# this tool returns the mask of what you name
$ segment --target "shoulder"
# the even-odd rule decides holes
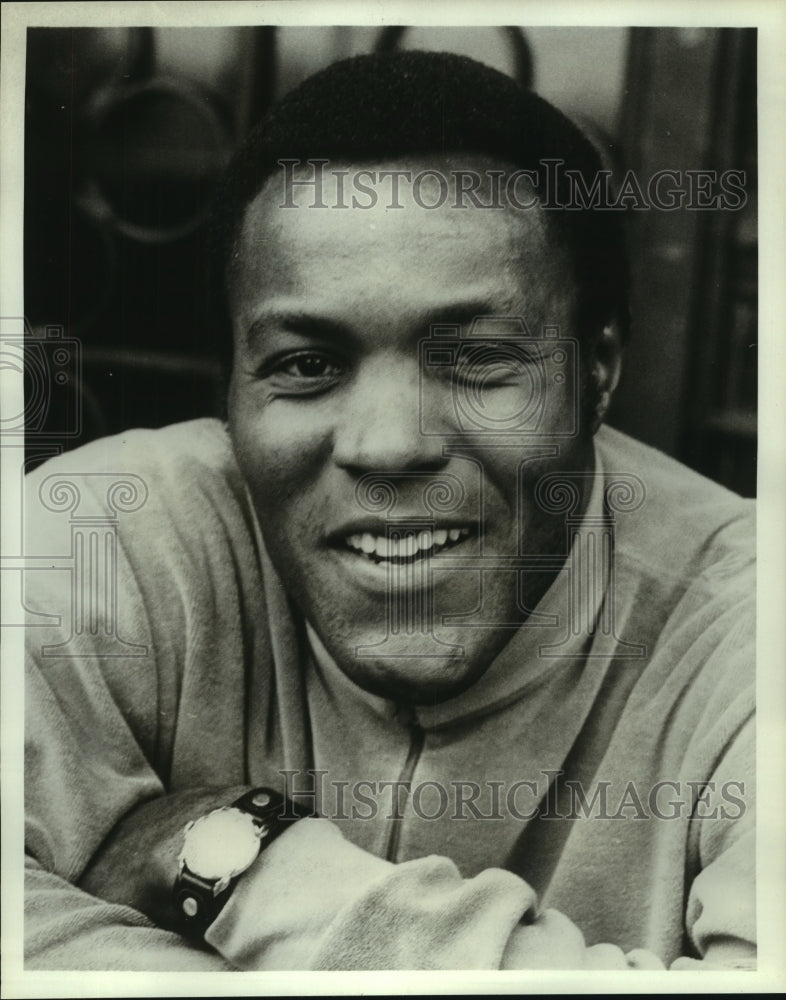
[[[49,460],[25,477],[28,505],[38,502],[47,510],[69,511],[77,518],[98,514],[100,507],[109,515],[125,511],[145,511],[145,518],[165,507],[175,516],[179,509],[185,515],[202,501],[214,500],[222,503],[242,497],[243,487],[226,428],[217,420],[201,419],[168,426],[160,429],[136,429],[100,439]]]
[[[705,679],[702,697],[717,710],[717,699],[734,699],[743,688],[749,693],[753,682],[756,611],[756,568],[755,502],[736,495],[663,454],[607,427],[596,439],[608,493],[614,483],[632,477],[639,494],[627,510],[622,502],[614,510],[614,576],[616,602],[627,616],[626,630],[647,645],[649,665],[641,682],[652,685],[652,698],[666,683],[680,691],[679,675],[694,687],[700,674]]]
[[[700,743],[707,731],[723,730],[721,745],[753,712],[756,608],[755,547],[755,504],[710,481],[663,454],[608,428],[596,439],[607,485],[631,475],[642,483],[634,509],[614,512],[615,597],[626,613],[626,638],[643,641],[647,650],[646,667],[637,686],[637,699],[650,713],[655,705],[672,705],[672,721],[682,742],[692,732]]]
[[[596,439],[608,493],[615,483],[625,483],[627,476],[639,492],[626,511],[624,490],[616,508],[611,504],[614,544],[613,599],[619,636],[640,649],[639,669],[628,675],[633,684],[626,705],[625,737],[650,747],[663,768],[697,777],[711,777],[729,752],[747,739],[755,709],[756,598],[755,554],[755,505],[649,447],[607,427]]]
[[[29,551],[47,551],[44,547],[63,542],[70,530],[89,523],[114,525],[122,552],[144,577],[163,570],[166,565],[203,563],[210,558],[222,558],[227,546],[248,550],[253,525],[243,481],[235,462],[227,429],[218,420],[204,419],[173,425],[158,430],[136,429],[98,440],[49,460],[25,477],[26,544]]]
[[[607,491],[615,479],[632,482],[637,495],[634,504],[621,504],[615,515],[616,557],[652,577],[685,585],[703,578],[724,578],[727,570],[733,575],[747,566],[752,574],[755,557],[755,502],[741,497],[699,474],[666,455],[611,428],[603,427],[595,439],[607,483]]]
[[[146,485],[173,488],[178,492],[186,492],[194,482],[211,483],[233,489],[239,481],[228,434],[224,425],[215,419],[200,419],[172,425],[159,429],[135,429],[99,439],[51,459],[27,475],[28,491],[32,485],[58,478],[82,477],[83,486],[99,488],[113,478],[119,481],[130,475],[141,477]]]

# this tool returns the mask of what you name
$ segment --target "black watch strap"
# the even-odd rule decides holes
[[[215,810],[200,819],[206,820],[215,813],[238,811],[251,817],[258,840],[258,850],[246,867],[228,878],[206,878],[189,868],[185,855],[185,846],[179,862],[179,870],[173,889],[173,902],[184,932],[190,936],[202,937],[228,900],[238,879],[256,858],[264,850],[295,821],[316,814],[269,788],[258,788],[245,793],[230,806]],[[192,822],[186,826],[186,845],[188,832],[196,823]]]
[[[269,788],[257,788],[245,793],[232,804],[232,808],[236,808],[252,814],[255,818],[265,822],[272,822],[269,842],[286,829],[286,825],[298,819],[316,815],[313,810],[309,810]]]

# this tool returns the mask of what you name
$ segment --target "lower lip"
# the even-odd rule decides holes
[[[357,581],[371,590],[384,593],[407,591],[420,591],[434,586],[448,575],[444,571],[450,569],[451,556],[467,556],[469,548],[469,544],[475,540],[468,536],[442,552],[407,563],[398,563],[387,561],[374,562],[366,556],[348,548],[338,547],[332,550],[343,570],[351,575]],[[434,574],[434,570],[439,570],[438,575]]]

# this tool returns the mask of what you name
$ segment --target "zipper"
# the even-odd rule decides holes
[[[408,753],[398,779],[400,783],[405,782],[410,783],[420,758],[425,740],[425,730],[414,721],[414,712],[408,706],[399,710],[399,717],[412,728]],[[404,812],[410,796],[410,789],[405,789],[406,796],[400,817],[394,817],[390,820],[390,824],[385,855],[386,860],[395,862],[398,853]]]

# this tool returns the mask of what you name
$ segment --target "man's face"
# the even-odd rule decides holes
[[[591,435],[575,432],[578,409],[573,347],[575,304],[567,256],[552,236],[542,209],[455,207],[453,196],[439,209],[427,209],[439,192],[424,185],[416,202],[409,186],[401,185],[398,209],[382,194],[374,208],[316,208],[311,188],[295,189],[296,208],[282,208],[282,179],[273,177],[247,210],[233,267],[232,293],[235,357],[229,404],[230,429],[240,465],[250,487],[269,553],[285,585],[335,661],[357,684],[379,695],[419,703],[448,699],[477,680],[536,604],[555,574],[554,560],[536,566],[531,557],[565,557],[564,521],[540,507],[535,484],[547,472],[585,469],[591,462]],[[449,160],[378,165],[374,169],[439,169],[450,178]],[[336,203],[333,175],[325,174],[325,204]],[[544,325],[562,341],[556,346],[543,338]],[[355,170],[340,181],[351,192]]]

